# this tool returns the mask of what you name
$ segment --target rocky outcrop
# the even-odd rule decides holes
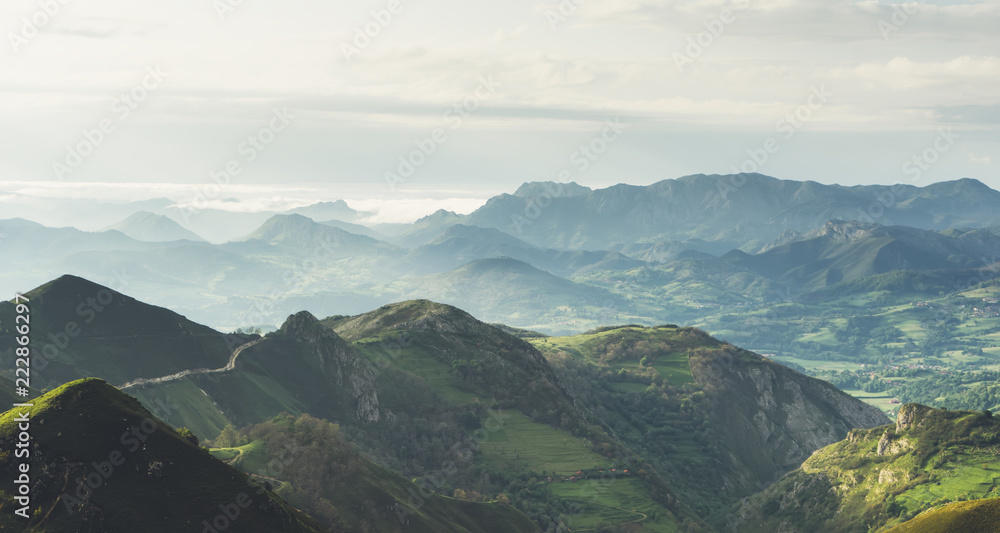
[[[918,425],[929,412],[933,411],[933,408],[919,404],[912,403],[903,405],[898,412],[896,422],[896,432],[902,432]]]
[[[378,422],[381,418],[377,388],[375,384],[376,372],[374,367],[362,357],[343,339],[332,330],[323,326],[311,313],[304,311],[288,317],[280,330],[282,334],[298,342],[311,345],[311,355],[320,372],[331,379],[331,385],[347,391],[356,403],[356,418],[365,423]]]
[[[690,360],[695,379],[715,400],[713,419],[721,421],[717,442],[732,443],[728,454],[735,465],[733,471],[742,471],[745,477],[733,481],[736,492],[756,490],[772,482],[781,475],[798,466],[816,450],[845,438],[850,430],[856,428],[868,429],[890,423],[889,419],[877,409],[847,395],[826,382],[808,377],[747,351],[727,346],[717,351],[693,355]]]

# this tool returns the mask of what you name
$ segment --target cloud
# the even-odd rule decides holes
[[[991,165],[991,156],[986,156],[978,157],[969,150],[965,150],[965,151],[969,158],[969,163],[976,165]]]
[[[963,123],[979,125],[1000,125],[1000,104],[993,104],[991,105],[963,105],[941,106],[936,109],[939,118],[942,122],[951,123]]]
[[[885,63],[866,62],[853,67],[831,69],[830,75],[837,78],[856,78],[875,87],[902,90],[923,88],[933,86],[960,85],[967,90],[980,84],[983,88],[1000,86],[1000,59],[993,57],[979,57],[961,56],[947,61],[933,62],[916,61],[906,57],[896,57]]]
[[[386,198],[383,184],[375,187],[317,183],[312,184],[259,185],[235,184],[228,185],[217,200],[198,199],[197,209],[211,209],[239,213],[282,212],[322,201],[344,200],[357,211],[372,213],[362,222],[371,224],[386,223],[409,223],[442,209],[465,214],[473,211],[484,204],[489,197],[450,189],[415,189],[414,197]],[[126,203],[164,197],[173,201],[172,207],[190,207],[200,186],[170,183],[51,182],[0,181],[0,203],[50,205],[54,202]]]
[[[732,36],[746,36],[773,41],[815,42],[869,40],[885,40],[881,24],[895,25],[897,31],[889,32],[895,37],[925,38],[929,35],[955,39],[974,39],[993,35],[1000,16],[1000,3],[991,0],[940,5],[924,2],[894,2],[860,1],[833,2],[826,0],[634,0],[630,1],[583,4],[573,19],[579,27],[628,25],[661,32],[697,33],[704,30],[703,21],[718,17],[725,8],[735,13],[736,22],[726,27],[725,34]]]
[[[247,1],[221,22],[208,2],[146,3],[123,0],[91,0],[84,12],[69,6],[18,54],[0,54],[0,123],[10,126],[0,133],[0,176],[50,176],[50,161],[107,113],[111,102],[136,84],[147,66],[161,65],[171,78],[130,121],[76,176],[94,181],[196,179],[230,158],[242,138],[256,130],[274,106],[301,111],[300,136],[293,132],[256,164],[252,179],[282,179],[286,175],[369,176],[419,136],[442,124],[442,113],[474,92],[479,75],[501,78],[499,89],[453,137],[465,169],[500,148],[517,146],[525,131],[585,135],[602,119],[613,116],[651,131],[767,132],[816,85],[825,84],[837,95],[808,125],[810,131],[913,131],[948,126],[964,129],[1000,129],[998,114],[1000,1],[924,0],[905,9],[900,1],[752,0],[740,11],[741,0],[510,1],[501,3],[462,3],[428,0],[408,6],[352,63],[344,60],[339,44],[371,20],[371,9],[355,3],[321,3],[293,0],[275,8]],[[672,60],[726,8],[736,17],[682,73]],[[0,19],[15,23],[38,7],[33,2],[0,3]],[[565,4],[580,5],[554,32],[544,13]],[[531,150],[563,154],[563,135],[550,135]],[[648,164],[651,174],[670,164],[664,157]],[[879,24],[885,20],[897,27],[885,40]],[[697,153],[716,152],[710,138]],[[651,161],[660,156],[658,150],[644,149]],[[279,198],[300,198],[296,193],[276,193]]]

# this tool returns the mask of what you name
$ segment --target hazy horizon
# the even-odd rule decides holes
[[[368,188],[355,184],[321,184],[313,183],[270,185],[229,185],[224,193],[210,199],[212,187],[167,183],[77,183],[0,181],[0,205],[6,208],[7,215],[2,219],[21,218],[47,225],[67,225],[90,231],[96,231],[110,225],[107,219],[83,220],[84,214],[67,218],[44,207],[53,205],[98,202],[104,204],[135,205],[134,211],[160,211],[167,205],[159,206],[159,200],[170,200],[170,207],[191,207],[197,202],[197,209],[208,209],[238,213],[279,213],[324,202],[344,201],[351,209],[367,214],[356,222],[366,225],[389,224],[408,224],[442,209],[464,215],[473,212],[494,196],[514,193],[517,187],[509,188],[432,189],[424,188],[414,191],[407,197],[387,198]],[[625,181],[609,184],[590,184],[585,180],[572,180],[578,184],[596,190],[618,185],[646,186],[663,181],[685,177],[678,176],[642,183]],[[916,185],[921,187],[968,178],[957,177]],[[849,185],[791,178],[775,178],[793,181],[814,181],[827,185]],[[889,186],[906,181],[869,184]],[[158,203],[154,206],[142,205],[150,202]]]

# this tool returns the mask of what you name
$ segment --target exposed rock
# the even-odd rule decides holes
[[[901,432],[917,425],[922,421],[925,415],[933,410],[933,408],[919,404],[911,403],[902,406],[898,411],[896,423],[896,431]]]
[[[888,451],[889,447],[891,443],[891,435],[889,430],[886,430],[883,434],[878,443],[877,448],[877,455],[882,456],[886,455]]]
[[[878,483],[881,485],[894,483],[901,480],[905,481],[909,479],[909,476],[905,473],[889,468],[884,468],[879,473]]]
[[[370,363],[359,355],[349,344],[332,330],[323,326],[311,313],[304,311],[288,317],[281,328],[281,332],[297,341],[313,345],[313,355],[321,372],[334,380],[335,386],[348,389],[357,406],[356,415],[359,421],[367,423],[380,421],[379,400],[375,383],[376,372]]]
[[[734,465],[733,472],[743,472],[742,478],[732,480],[737,492],[771,483],[778,476],[798,466],[816,450],[845,438],[852,428],[868,429],[892,423],[881,411],[847,395],[828,383],[805,376],[747,351],[721,345],[719,351],[693,355],[689,361],[696,380],[716,401],[713,418],[720,421],[728,434],[719,436],[720,441],[738,440],[740,446],[730,449],[729,459],[737,465],[752,465],[751,469]]]

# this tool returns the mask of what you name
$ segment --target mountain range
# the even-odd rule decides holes
[[[146,448],[141,474],[124,480],[78,514],[116,532],[136,518],[105,513],[114,502],[140,495],[155,502],[155,490],[167,490],[177,499],[192,495],[152,481],[147,493],[126,488],[163,475],[182,485],[208,456],[194,442],[214,440],[213,455],[252,475],[269,498],[288,498],[312,517],[298,517],[302,527],[358,527],[385,522],[393,501],[411,502],[404,477],[462,501],[511,502],[492,504],[499,524],[519,522],[515,506],[543,529],[572,521],[578,527],[639,522],[652,531],[712,530],[702,518],[793,468],[815,449],[843,438],[853,428],[868,428],[889,422],[880,412],[824,383],[717,340],[697,330],[672,326],[611,328],[581,336],[554,338],[533,334],[524,340],[451,306],[415,299],[360,314],[319,319],[307,312],[291,314],[280,329],[266,335],[223,335],[175,314],[73,276],[65,276],[29,292],[35,339],[53,339],[69,320],[80,320],[79,331],[44,369],[45,352],[34,355],[35,381],[64,382],[36,401],[34,419],[75,435],[46,457],[55,464],[89,464],[116,434],[99,428],[114,420],[139,421],[156,413],[170,426],[155,426],[171,446]],[[295,434],[306,448],[320,432],[350,442],[381,466],[368,465],[341,446],[332,447],[327,458],[291,459],[289,471],[260,470],[274,459],[274,444]],[[434,515],[414,510],[420,520],[460,525],[488,508],[459,509],[440,499]],[[321,461],[356,478],[349,486],[319,488],[309,467]],[[90,298],[108,302],[88,324],[76,312]],[[710,464],[721,490],[705,491],[704,475]],[[48,506],[57,506],[51,484],[37,488]],[[223,504],[225,491],[198,497]],[[58,524],[77,524],[76,512],[58,518]],[[431,531],[478,531],[467,526],[449,526]],[[14,305],[2,303],[5,325]],[[364,496],[349,491],[361,485],[370,487]],[[185,510],[176,519],[198,522]],[[596,487],[602,491],[597,499],[585,495]],[[283,509],[283,500],[275,499],[270,509]],[[767,443],[767,452],[746,442]],[[601,488],[606,478],[612,481],[611,492]],[[223,476],[227,465],[209,468]],[[67,416],[82,416],[80,423],[63,420]],[[72,415],[58,405],[75,404]],[[327,428],[309,416],[336,424]],[[40,443],[56,437],[39,433]],[[228,427],[243,428],[236,438]],[[87,431],[71,424],[93,424]],[[372,503],[383,511],[368,513]]]
[[[425,296],[467,308],[488,319],[552,333],[578,332],[612,321],[652,324],[667,321],[699,322],[706,317],[705,304],[755,306],[796,299],[813,301],[841,291],[864,291],[900,276],[924,277],[916,284],[950,291],[971,277],[990,279],[997,254],[997,193],[970,179],[917,188],[906,186],[847,187],[781,180],[758,175],[718,176],[698,175],[639,187],[622,185],[596,191],[573,184],[527,183],[514,194],[497,196],[469,215],[440,211],[403,228],[369,228],[358,223],[365,216],[340,201],[317,204],[282,215],[255,214],[259,227],[222,245],[182,240],[147,242],[115,231],[85,232],[70,228],[49,228],[23,220],[0,221],[0,238],[14,258],[0,270],[4,283],[42,283],[66,271],[109,284],[125,276],[144,297],[219,328],[257,327],[276,328],[287,315],[305,307],[321,314],[353,313],[395,301]],[[144,212],[133,215],[130,233],[145,240],[141,223],[170,225],[165,217]],[[214,219],[217,226],[238,227],[244,223],[219,211],[193,213]],[[175,224],[155,238],[191,237]],[[861,214],[874,202],[883,208],[878,217]],[[531,222],[512,227],[511,214]],[[319,219],[336,215],[346,219],[317,222],[303,213]],[[522,213],[538,202],[538,213]]]

